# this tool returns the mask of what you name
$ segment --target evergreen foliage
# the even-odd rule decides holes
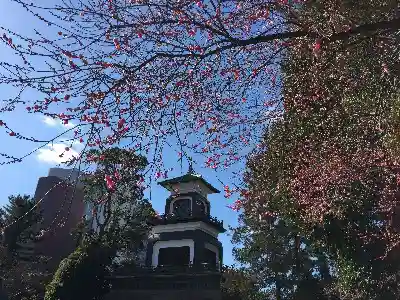
[[[398,299],[399,292],[400,260],[397,254],[399,234],[398,228],[399,176],[397,142],[399,86],[397,62],[398,52],[398,32],[383,32],[379,36],[373,37],[367,34],[336,41],[322,48],[317,39],[311,52],[309,40],[300,38],[292,43],[283,62],[283,75],[284,115],[265,133],[262,144],[248,161],[245,180],[249,190],[241,217],[242,223],[237,232],[237,242],[244,247],[237,252],[239,260],[249,264],[252,271],[258,272],[263,265],[267,271],[260,279],[277,290],[281,289],[280,299],[310,298],[314,297],[310,283],[318,289],[322,288],[324,297],[338,297],[342,299]],[[299,7],[299,20],[314,22],[319,25],[315,30],[328,37],[346,22],[353,23],[378,21],[394,16],[393,1],[307,1]],[[293,268],[293,241],[296,234],[301,240],[301,252],[305,250],[305,257],[300,256],[301,268]],[[277,267],[283,268],[280,276],[289,290],[277,286],[272,274]],[[283,221],[284,229],[275,226]]]
[[[63,259],[52,280],[46,287],[45,300],[71,300],[69,299],[84,300],[92,299],[94,300],[101,299],[109,290],[108,276],[110,275],[109,269],[112,259],[115,255],[111,248],[97,241],[91,241],[84,245],[79,247],[71,254],[67,258]]]
[[[221,284],[222,300],[261,300],[265,299],[266,294],[260,290],[260,288],[247,271],[243,269],[239,269],[234,267],[224,266],[222,273],[222,280]]]
[[[92,174],[87,174],[84,181],[85,185],[85,201],[90,204],[93,209],[90,218],[78,226],[76,233],[80,235],[80,245],[70,256],[61,262],[50,284],[46,286],[46,293],[45,300],[99,299],[109,291],[109,278],[114,270],[125,263],[138,262],[142,248],[142,241],[147,238],[149,228],[147,224],[148,217],[153,213],[152,205],[143,196],[143,188],[141,184],[141,173],[147,165],[146,159],[132,152],[117,148],[113,148],[102,151],[92,150],[86,155],[97,162],[97,170]]]
[[[46,280],[47,274],[43,273],[40,268],[40,263],[44,261],[43,257],[34,256],[33,245],[38,234],[36,225],[39,224],[41,217],[40,211],[35,207],[36,201],[28,195],[9,196],[8,202],[0,211],[0,221],[3,231],[0,262],[0,276],[4,278],[3,286],[8,295],[8,299],[13,300],[31,300],[40,299],[43,289],[43,281]]]

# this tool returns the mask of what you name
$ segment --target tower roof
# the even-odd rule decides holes
[[[182,176],[169,179],[159,182],[158,184],[170,191],[172,190],[172,185],[180,183],[184,183],[191,182],[199,181],[203,183],[211,192],[216,193],[220,193],[220,191],[213,186],[208,182],[200,175],[198,174],[194,174],[193,169],[190,165],[189,170],[190,171],[186,174]]]

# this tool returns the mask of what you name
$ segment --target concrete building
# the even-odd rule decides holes
[[[40,241],[35,243],[35,253],[51,258],[49,269],[56,268],[61,260],[70,254],[77,247],[77,241],[72,237],[71,233],[82,220],[84,218],[88,221],[89,226],[97,233],[99,230],[99,226],[92,214],[93,207],[84,202],[84,195],[82,179],[82,175],[76,170],[57,168],[50,169],[47,177],[41,177],[38,182],[34,198],[40,203],[38,209],[41,210],[43,218],[40,228],[45,230],[45,235]],[[98,204],[96,207],[98,217],[97,221],[103,224],[104,220],[102,213],[106,204]],[[129,211],[135,208],[130,203],[118,208]],[[118,254],[116,261],[123,261],[127,258],[122,254]],[[116,207],[112,207],[113,212]]]
[[[51,168],[47,177],[41,177],[38,182],[34,197],[39,204],[37,208],[41,210],[43,218],[40,228],[44,230],[45,236],[39,241],[35,243],[35,253],[46,256],[51,259],[47,266],[49,270],[56,268],[61,260],[70,254],[76,248],[76,241],[70,233],[82,219],[86,212],[84,201],[83,185],[80,181],[80,175],[78,170],[72,169]]]

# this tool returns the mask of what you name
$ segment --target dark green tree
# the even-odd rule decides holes
[[[313,41],[307,38],[294,41],[288,49],[283,65],[283,95],[285,111],[282,118],[274,124],[264,136],[262,149],[249,161],[246,182],[250,190],[248,201],[244,206],[247,215],[264,219],[266,213],[271,213],[293,226],[301,236],[306,237],[312,249],[318,249],[329,262],[326,269],[331,270],[333,288],[341,299],[399,299],[399,272],[400,260],[397,254],[399,234],[398,220],[399,192],[398,144],[399,96],[400,85],[397,59],[399,51],[398,32],[381,31],[378,37],[360,33],[352,37],[326,45],[323,41],[336,33],[339,28],[361,22],[366,23],[398,14],[397,4],[393,1],[305,1],[298,9],[299,20],[315,22],[315,29],[322,37]],[[302,295],[309,288],[299,289]]]
[[[90,226],[99,239],[107,241],[107,243],[117,248],[120,255],[127,257],[134,258],[140,249],[141,241],[146,237],[149,228],[147,224],[147,219],[154,212],[151,205],[148,200],[144,198],[142,182],[143,180],[142,174],[147,165],[146,158],[133,152],[119,148],[112,148],[102,151],[93,150],[86,155],[97,162],[97,170],[85,178],[85,200],[92,209],[92,216],[89,220]]]
[[[271,297],[278,300],[291,299],[313,299],[318,300],[327,299],[324,289],[332,283],[332,277],[329,271],[327,259],[323,254],[316,249],[312,247],[310,241],[302,236],[298,229],[281,218],[271,215],[263,215],[256,219],[241,213],[239,226],[234,230],[233,241],[236,245],[234,249],[235,258],[246,267],[247,272],[253,274],[259,285],[270,293]]]
[[[222,279],[221,286],[222,300],[265,300],[266,293],[262,292],[259,285],[257,283],[252,277],[250,273],[246,269],[224,266],[222,270]]]
[[[96,161],[97,169],[91,174],[87,174],[84,180],[85,186],[85,201],[92,207],[92,215],[77,228],[77,233],[81,237],[80,244],[74,253],[62,261],[50,284],[46,288],[45,300],[94,299],[100,299],[109,289],[109,277],[111,272],[127,263],[135,263],[139,259],[143,241],[147,238],[148,230],[147,219],[153,212],[151,205],[143,196],[143,188],[141,184],[142,173],[147,164],[146,159],[132,152],[117,148],[113,148],[102,151],[93,150],[88,153],[88,159]]]
[[[40,212],[35,206],[36,203],[34,199],[26,195],[9,196],[9,202],[0,210],[1,226],[3,232],[3,236],[1,248],[1,274],[5,279],[3,284],[9,296],[9,299],[21,300],[22,299],[40,299],[40,295],[43,291],[43,280],[47,277],[40,269],[40,264],[45,260],[41,257],[35,256],[33,250],[35,240],[38,233],[36,225],[40,222],[41,216]]]
[[[0,209],[0,225],[3,229],[3,245],[7,246],[8,255],[16,255],[20,244],[26,243],[33,240],[37,230],[36,226],[40,221],[41,216],[39,211],[35,208],[36,203],[34,199],[27,195],[21,195],[13,196],[14,195],[8,197],[9,203]]]
[[[45,300],[58,300],[69,299],[86,300],[91,299],[95,300],[100,299],[109,291],[109,287],[108,276],[110,276],[110,272],[109,268],[112,262],[112,258],[116,256],[112,248],[99,241],[91,240],[93,241],[85,241],[84,245],[80,246],[66,258],[62,260],[58,269],[54,275],[53,279],[46,287]]]

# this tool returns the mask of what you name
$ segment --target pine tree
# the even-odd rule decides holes
[[[260,290],[260,288],[254,280],[248,270],[243,268],[239,268],[233,267],[225,266],[222,270],[222,282],[221,284],[222,300],[265,300],[266,293]]]
[[[3,244],[7,249],[7,254],[13,256],[18,255],[18,251],[23,245],[33,241],[37,230],[37,225],[40,221],[41,216],[39,211],[35,207],[36,203],[34,199],[27,195],[22,196],[20,195],[9,197],[9,203],[0,209],[0,223],[3,228]]]
[[[40,265],[43,261],[42,257],[36,257],[34,254],[34,244],[37,232],[38,225],[42,216],[35,206],[36,203],[34,199],[26,195],[9,196],[9,203],[0,210],[1,218],[1,226],[3,230],[1,266],[1,275],[5,278],[4,283],[5,289],[8,294],[9,299],[21,300],[22,299],[40,299],[34,297],[39,297],[43,287],[43,281],[47,275],[41,272]]]
[[[269,216],[257,219],[242,214],[240,217],[240,226],[234,230],[233,241],[236,245],[234,249],[235,257],[238,261],[246,267],[247,272],[254,274],[257,279],[258,284],[264,289],[268,290],[272,297],[277,300],[298,299],[327,299],[324,288],[328,286],[332,280],[330,272],[326,269],[328,264],[325,256],[316,249],[312,247],[310,241],[303,237],[297,228],[290,225],[281,218],[274,216]],[[303,291],[307,291],[305,295]]]

